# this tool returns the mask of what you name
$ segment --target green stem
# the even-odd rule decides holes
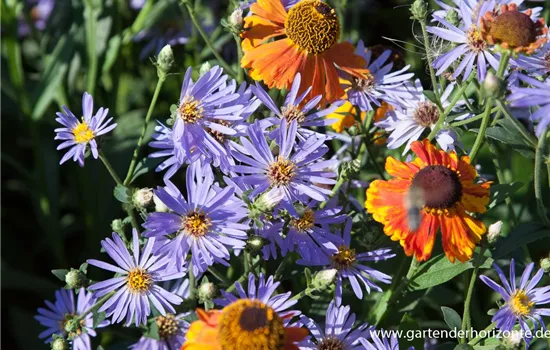
[[[290,299],[291,301],[294,300],[298,300],[305,296],[309,293],[313,292],[317,289],[308,287],[307,288],[298,294],[297,294]]]
[[[189,298],[187,298],[195,302],[196,296],[196,277],[193,271],[193,265],[191,261],[189,264],[189,290]]]
[[[87,81],[87,91],[90,95],[94,95],[97,78],[98,68],[98,59],[96,49],[96,39],[97,25],[96,21],[97,17],[91,0],[85,1],[85,5],[86,33],[88,37],[86,38],[87,44],[87,50],[89,63]]]
[[[166,74],[159,71],[159,76],[155,90],[147,113],[144,123],[142,127],[141,133],[136,146],[134,150],[133,155],[126,177],[124,181],[124,185],[126,186],[130,184],[137,164],[137,161],[143,141],[145,134],[153,112],[159,94],[162,86],[166,78]]]
[[[484,329],[484,330],[487,334],[496,327],[496,322],[493,322]],[[483,338],[480,336],[477,337],[468,342],[469,345],[475,345],[480,342]]]
[[[498,106],[504,115],[516,128],[521,134],[526,141],[534,147],[538,146],[537,145],[537,141],[536,138],[525,129],[517,119],[513,116],[508,108],[503,102],[499,100],[497,103]]]
[[[287,265],[290,260],[291,254],[287,254],[283,259],[277,268],[273,276],[275,280],[279,280],[283,273]]]
[[[249,252],[245,250],[243,253],[244,265],[244,272],[247,276],[249,274],[250,270],[250,254]]]
[[[456,122],[454,122],[450,124],[452,127],[456,127],[468,124],[483,118],[485,115],[485,111],[484,113],[477,115],[468,119]],[[497,106],[490,111],[491,114],[495,113],[499,111],[499,109]]]
[[[338,181],[333,188],[332,192],[326,200],[320,204],[319,208],[322,209],[327,205],[329,200],[337,194],[341,186],[345,183],[346,179],[344,176],[340,176]]]
[[[471,324],[470,315],[470,306],[473,293],[474,286],[478,276],[479,270],[481,264],[485,249],[482,248],[479,255],[475,256],[474,269],[469,284],[464,305],[464,310],[462,322],[462,328],[463,334]],[[459,343],[466,343],[467,340],[465,336],[464,338],[460,338]]]
[[[535,158],[534,181],[535,194],[537,205],[537,210],[540,217],[544,224],[548,227],[550,227],[550,221],[546,213],[546,210],[543,199],[542,183],[543,171],[542,167],[544,160],[544,153],[546,150],[546,142],[548,137],[550,137],[549,126],[541,135],[540,135]]]
[[[219,271],[215,268],[215,267],[212,266],[208,267],[208,270],[214,277],[227,286],[229,286],[231,283],[232,282],[228,279]]]
[[[97,300],[97,302],[89,308],[75,318],[73,321],[77,323],[84,319],[89,313],[94,312],[100,308],[109,298],[115,294],[115,291],[112,291],[109,293]]]
[[[197,30],[206,44],[219,62],[219,63],[224,69],[227,74],[234,78],[237,78],[237,76],[233,70],[221,56],[217,51],[214,46],[207,34],[203,30],[195,15],[195,11],[189,3],[188,0],[182,0],[182,2],[186,7],[192,21]]]
[[[237,282],[241,284],[248,279],[249,275],[247,274],[243,274],[241,277],[230,286],[226,289],[226,292],[231,292],[234,290],[235,290]],[[255,270],[260,264],[262,260],[263,259],[258,259],[253,265],[251,268],[251,270]]]
[[[237,79],[238,83],[242,83],[244,80],[244,68],[240,68],[241,63],[243,55],[242,47],[241,46],[241,42],[242,40],[239,34],[233,34],[236,44],[237,48],[238,60],[238,65],[239,67],[237,71]]]
[[[423,21],[420,21],[425,50],[426,50],[426,57],[428,64],[430,75],[433,90],[435,94],[437,100],[440,101],[440,96],[435,71],[433,67],[432,57],[430,55],[428,51],[430,46],[426,23],[424,19]]]

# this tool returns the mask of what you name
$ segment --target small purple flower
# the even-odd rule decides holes
[[[149,158],[161,158],[168,157],[159,164],[155,170],[155,171],[159,172],[167,170],[164,176],[164,179],[169,179],[182,167],[185,162],[185,155],[182,149],[178,147],[175,147],[173,136],[173,130],[169,128],[157,121],[158,125],[155,127],[155,131],[152,136],[154,140],[149,143],[149,146],[159,150],[154,152],[149,155]]]
[[[46,29],[47,22],[54,8],[55,4],[55,0],[28,0],[25,1],[29,11],[29,17],[33,23],[30,25],[35,27],[37,31],[42,31]],[[24,37],[28,36],[31,30],[26,18],[23,15],[18,22],[18,33],[19,37]]]
[[[270,307],[288,324],[293,316],[299,316],[301,312],[296,310],[287,310],[298,302],[295,300],[290,300],[291,292],[273,295],[280,284],[280,282],[274,282],[273,276],[270,276],[266,281],[263,274],[259,274],[258,284],[256,284],[256,279],[253,273],[249,273],[248,288],[246,292],[240,282],[236,282],[235,284],[238,297],[232,294],[222,290],[221,292],[222,298],[213,300],[218,305],[224,307],[240,299],[245,299],[258,300]]]
[[[354,328],[355,318],[355,314],[351,313],[351,306],[336,306],[334,299],[329,305],[326,312],[325,331],[313,320],[302,315],[300,320],[311,333],[314,339],[309,338],[299,344],[299,350],[305,350],[328,349],[344,349],[348,350],[359,349],[363,349],[359,341],[361,339],[369,336],[368,331],[371,327],[364,323]]]
[[[55,292],[55,302],[45,301],[47,308],[38,308],[35,318],[42,325],[48,329],[39,334],[39,338],[44,339],[46,343],[52,341],[52,335],[61,335],[66,336],[65,325],[68,321],[78,316],[95,304],[96,298],[82,287],[78,294],[77,302],[75,307],[75,300],[73,290],[60,289]],[[90,313],[85,316],[81,322],[81,332],[77,334],[69,334],[72,338],[73,350],[91,350],[91,342],[90,337],[96,337],[96,332],[93,326],[93,315]],[[109,322],[104,320],[96,328],[101,328],[107,326]]]
[[[307,196],[318,201],[324,201],[331,192],[320,185],[332,185],[336,183],[334,179],[336,173],[326,170],[334,165],[338,160],[322,160],[323,155],[329,150],[324,145],[325,139],[312,136],[300,143],[296,143],[298,123],[294,121],[287,126],[286,119],[282,119],[273,141],[279,147],[278,155],[274,155],[264,134],[264,128],[257,122],[250,126],[248,130],[249,139],[240,137],[241,145],[233,143],[235,150],[232,155],[239,161],[245,164],[235,166],[231,169],[238,173],[247,174],[234,179],[255,187],[250,194],[252,198],[270,189],[277,188],[284,191],[284,198],[281,204],[292,213],[296,213],[291,204],[299,199],[298,196]]]
[[[188,253],[192,252],[191,257],[193,273],[197,276],[206,270],[208,266],[218,262],[227,266],[230,255],[227,248],[238,249],[244,248],[249,226],[241,223],[247,217],[248,211],[244,203],[234,196],[234,188],[229,186],[222,189],[214,181],[214,175],[209,165],[203,166],[194,162],[187,170],[186,184],[187,188],[187,200],[183,197],[180,191],[170,182],[166,182],[166,188],[159,187],[154,193],[172,212],[167,213],[157,212],[149,214],[143,226],[148,230],[142,234],[147,237],[155,237],[159,243],[155,248],[156,252],[167,254],[170,258],[170,265],[180,269],[186,264]],[[175,238],[166,237],[174,234]]]
[[[164,316],[157,316],[155,319],[158,329],[159,339],[155,339],[142,336],[137,343],[133,344],[129,349],[138,350],[179,350],[182,346],[186,339],[186,334],[189,328],[190,324],[182,318],[190,314],[189,313],[179,314],[180,315],[167,314]]]
[[[531,118],[533,122],[538,123],[535,132],[538,137],[544,137],[543,133],[547,128],[550,123],[550,77],[544,82],[542,82],[524,75],[520,75],[519,78],[522,82],[532,86],[527,88],[519,87],[511,87],[511,93],[508,98],[512,107],[519,108],[525,108],[538,106],[540,108],[531,114]]]
[[[391,283],[391,276],[364,265],[360,262],[365,262],[372,261],[376,262],[393,258],[396,254],[391,253],[391,249],[387,248],[378,249],[374,251],[357,254],[355,250],[351,248],[351,236],[352,220],[347,220],[341,236],[342,244],[336,249],[331,250],[328,255],[322,255],[311,261],[306,261],[302,259],[297,261],[297,264],[319,266],[326,266],[337,270],[336,281],[336,294],[335,296],[337,305],[341,305],[343,288],[343,280],[348,279],[357,298],[363,299],[363,292],[359,281],[362,282],[367,292],[370,293],[371,289],[381,292],[383,290],[374,282],[381,282],[387,284]]]
[[[145,245],[140,255],[140,246],[138,232],[134,228],[132,243],[133,256],[117,233],[112,234],[113,240],[107,238],[100,243],[106,252],[119,266],[114,265],[93,259],[88,260],[89,264],[121,275],[101,282],[97,282],[88,288],[94,292],[95,297],[100,298],[110,293],[115,292],[100,308],[99,312],[106,312],[107,316],[111,317],[112,323],[118,323],[125,319],[128,327],[134,321],[136,326],[147,323],[147,318],[151,313],[150,302],[161,315],[166,316],[166,309],[172,313],[176,312],[171,304],[179,305],[182,301],[180,297],[167,291],[159,286],[158,283],[183,277],[185,273],[166,268],[170,261],[170,257],[151,254],[155,242],[155,238],[150,238]]]
[[[337,120],[333,118],[324,118],[329,114],[333,113],[336,109],[342,105],[344,101],[338,101],[333,103],[330,107],[320,110],[314,110],[322,98],[321,95],[316,96],[302,106],[301,106],[311,89],[311,86],[303,93],[299,97],[297,94],[300,88],[301,80],[301,76],[298,72],[294,79],[290,90],[285,99],[284,106],[279,108],[268,94],[258,83],[252,87],[252,91],[275,116],[267,119],[274,125],[279,125],[281,119],[286,119],[288,124],[295,120],[298,124],[298,128],[307,127],[316,127],[329,125],[334,123]],[[313,131],[300,128],[299,132],[304,135],[312,135]]]
[[[115,128],[117,124],[110,124],[113,118],[106,119],[109,109],[100,108],[94,116],[93,113],[93,98],[86,91],[83,96],[82,104],[83,116],[80,121],[65,105],[63,108],[65,113],[57,112],[57,116],[56,121],[65,127],[55,129],[56,135],[55,140],[64,140],[57,148],[57,150],[63,149],[70,147],[61,160],[60,165],[72,157],[74,161],[77,161],[81,167],[84,166],[85,152],[89,144],[93,158],[97,159],[99,155],[96,137],[106,134]]]
[[[508,280],[501,269],[495,264],[492,264],[499,277],[502,285],[485,276],[480,276],[480,279],[489,287],[501,295],[505,303],[493,317],[491,321],[496,322],[497,327],[502,330],[511,331],[518,321],[526,336],[525,339],[528,345],[533,336],[528,321],[532,321],[534,326],[533,332],[540,327],[545,329],[545,324],[541,316],[550,316],[550,308],[537,308],[537,306],[550,303],[550,286],[544,286],[536,289],[536,286],[544,276],[544,271],[541,267],[531,280],[530,277],[535,264],[531,263],[527,265],[521,277],[519,285],[516,284],[515,263],[513,258],[510,264],[510,272]]]
[[[373,104],[376,108],[381,105],[381,101],[385,101],[391,104],[394,104],[393,95],[403,99],[412,97],[407,89],[403,88],[403,83],[414,76],[414,73],[406,73],[410,67],[409,65],[395,72],[391,72],[393,66],[393,62],[386,62],[391,54],[391,50],[386,50],[376,59],[372,61],[372,50],[366,50],[363,41],[360,40],[356,49],[356,54],[364,58],[366,62],[366,68],[370,71],[362,79],[350,76],[346,77],[350,82],[350,84],[344,84],[344,88],[350,87],[346,90],[349,102],[358,107],[363,111],[369,111],[373,110]]]

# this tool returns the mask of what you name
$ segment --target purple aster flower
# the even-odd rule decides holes
[[[248,283],[248,289],[246,292],[240,282],[236,282],[235,284],[238,297],[232,294],[222,290],[221,292],[222,298],[213,300],[218,305],[224,307],[240,299],[258,300],[270,307],[285,321],[285,325],[289,323],[291,318],[295,316],[299,316],[301,312],[297,310],[287,310],[298,302],[295,300],[290,300],[291,292],[274,295],[274,294],[281,282],[274,282],[273,276],[271,276],[266,280],[263,274],[260,273],[257,285],[255,275],[250,272]]]
[[[465,6],[470,9],[474,9],[481,4],[479,0],[452,0],[455,6],[449,5],[440,0],[434,0],[443,10],[434,11],[433,16],[436,17],[444,18],[449,10],[455,10],[458,14],[460,6]],[[498,6],[506,4],[516,4],[519,8],[524,2],[524,0],[484,0],[487,4],[487,11],[494,10],[498,8]],[[541,7],[532,8],[533,13],[531,17],[533,19],[537,19],[540,15],[543,8]],[[476,15],[474,10],[471,15]],[[485,13],[481,13],[482,17]],[[530,0],[533,1],[539,1],[537,0]]]
[[[137,343],[133,344],[129,349],[138,350],[180,350],[186,339],[186,334],[189,328],[190,324],[182,318],[190,314],[189,313],[179,314],[180,315],[167,314],[164,316],[157,316],[155,319],[158,329],[159,339],[155,339],[142,336]]]
[[[525,339],[528,344],[532,338],[532,333],[528,321],[532,321],[534,326],[534,331],[540,327],[545,329],[545,325],[541,316],[550,316],[550,308],[537,308],[537,306],[550,303],[550,286],[544,286],[536,289],[536,286],[544,276],[544,271],[541,267],[531,280],[530,277],[535,264],[531,263],[527,265],[521,277],[519,285],[516,284],[516,276],[514,259],[512,259],[510,265],[509,281],[501,270],[495,263],[493,266],[499,277],[502,285],[485,276],[480,276],[480,279],[488,286],[501,295],[505,303],[493,317],[491,321],[496,322],[497,327],[502,330],[511,331],[518,321],[526,336]]]
[[[391,276],[364,265],[360,263],[372,261],[376,262],[393,258],[396,254],[391,253],[391,249],[387,248],[383,248],[368,252],[356,254],[355,249],[351,248],[351,236],[352,220],[347,220],[341,237],[343,243],[336,249],[331,250],[328,255],[322,255],[311,261],[306,261],[302,259],[297,261],[297,264],[319,266],[328,266],[337,270],[336,281],[336,304],[341,306],[343,285],[343,280],[348,279],[357,298],[363,299],[363,291],[359,282],[362,282],[367,292],[370,293],[371,289],[381,292],[383,290],[374,282],[379,282],[387,284],[391,283]]]
[[[157,121],[158,125],[155,127],[155,131],[152,136],[154,140],[149,143],[149,146],[159,150],[154,152],[149,155],[149,158],[161,158],[168,157],[160,163],[155,170],[157,172],[167,170],[164,176],[165,179],[170,179],[182,166],[185,162],[185,155],[182,149],[178,147],[175,147],[173,136],[173,130],[170,128]]]
[[[344,101],[336,101],[330,107],[320,110],[314,110],[322,98],[322,95],[316,96],[303,105],[305,98],[311,90],[311,86],[299,96],[297,94],[300,88],[301,80],[301,76],[298,72],[294,79],[290,90],[285,99],[284,106],[279,108],[264,89],[257,83],[256,86],[252,86],[252,91],[275,116],[267,119],[274,125],[280,124],[280,120],[285,119],[289,123],[296,121],[299,127],[316,127],[330,125],[337,121],[333,118],[324,118],[329,114],[333,113],[336,109],[342,105]],[[310,130],[300,129],[299,132],[305,136],[310,135],[315,132]]]
[[[26,5],[29,10],[29,17],[32,22],[31,25],[39,31],[42,31],[46,28],[47,22],[52,12],[55,5],[55,0],[27,0]],[[24,16],[19,19],[18,25],[18,33],[19,37],[24,37],[28,36],[31,30],[26,18]]]
[[[453,72],[453,76],[455,79],[462,75],[466,80],[474,68],[475,63],[477,66],[477,74],[479,82],[485,79],[487,68],[487,63],[497,71],[499,64],[499,59],[492,54],[490,45],[481,38],[480,29],[481,19],[487,12],[495,9],[496,3],[494,0],[488,1],[467,0],[469,1],[461,1],[457,3],[458,8],[449,7],[447,11],[456,11],[461,19],[461,23],[458,27],[450,23],[441,16],[434,15],[434,20],[443,26],[441,27],[430,26],[426,29],[434,35],[457,45],[449,51],[441,55],[433,62],[433,66],[437,69],[436,75],[444,73],[451,65],[461,59],[461,61]]]
[[[215,263],[227,264],[230,256],[228,248],[239,249],[244,248],[249,226],[240,222],[247,217],[248,211],[244,203],[234,196],[234,188],[229,186],[222,189],[214,182],[214,176],[210,167],[193,163],[187,170],[186,178],[187,192],[187,200],[169,180],[164,188],[160,187],[155,191],[155,195],[172,211],[167,213],[157,212],[149,214],[143,226],[148,230],[142,234],[147,237],[156,237],[159,243],[154,250],[168,255],[171,260],[170,264],[180,269],[185,265],[188,253],[192,253],[191,257],[193,272],[196,276],[205,271],[207,267]],[[166,237],[175,234],[173,238]]]
[[[241,145],[233,143],[235,150],[232,155],[239,161],[245,164],[234,166],[232,170],[238,173],[247,174],[234,179],[255,187],[250,194],[251,198],[270,189],[278,188],[284,191],[284,198],[281,204],[292,213],[296,213],[291,204],[304,195],[319,201],[324,201],[331,192],[321,185],[332,185],[337,182],[333,179],[337,174],[326,169],[331,167],[338,160],[322,160],[323,155],[329,150],[324,144],[325,139],[312,136],[300,143],[296,143],[298,122],[294,121],[287,127],[286,119],[282,119],[274,140],[279,150],[278,155],[274,155],[264,134],[264,130],[258,122],[250,126],[248,130],[249,139],[240,137]]]
[[[547,128],[550,123],[550,78],[547,78],[545,82],[542,82],[532,78],[520,74],[519,79],[525,83],[532,86],[527,88],[521,87],[511,87],[511,93],[508,97],[511,106],[517,108],[525,108],[539,106],[538,110],[532,113],[531,118],[534,123],[539,123],[536,127],[535,132],[538,137],[544,137],[543,133]]]
[[[362,324],[354,328],[354,324],[356,319],[355,314],[351,313],[350,306],[336,306],[334,300],[330,302],[326,312],[325,331],[313,320],[302,315],[300,320],[310,331],[314,339],[309,338],[299,344],[299,350],[305,350],[328,349],[344,349],[348,350],[359,349],[363,349],[359,341],[362,338],[368,337],[368,330],[371,328],[366,324]]]
[[[246,116],[250,115],[258,104],[253,100],[244,101],[241,95],[236,90],[236,84],[232,82],[226,85],[227,75],[222,75],[223,71],[220,67],[215,66],[203,75],[194,83],[191,77],[191,67],[187,71],[182,86],[179,105],[175,114],[173,137],[175,147],[180,147],[182,150],[181,154],[185,156],[190,164],[196,161],[202,156],[214,160],[219,163],[226,162],[231,155],[225,146],[225,138],[229,136],[236,136],[240,130],[236,130],[235,123],[244,121]],[[246,97],[252,97],[249,92]]]
[[[412,143],[417,140],[426,129],[432,129],[436,124],[440,117],[440,112],[437,106],[426,98],[420,81],[416,80],[414,85],[408,81],[405,85],[411,94],[412,98],[406,99],[400,99],[399,103],[393,111],[388,112],[387,117],[374,125],[382,128],[391,133],[388,138],[387,146],[391,149],[395,149],[406,144],[403,154],[407,153]],[[436,134],[436,140],[443,150],[455,149],[454,144],[458,137],[452,129],[446,128],[447,124],[443,124],[443,128]],[[450,97],[457,84],[449,84],[441,96],[441,102],[444,109],[451,104]],[[455,119],[467,119],[471,114],[461,111],[466,102],[462,100],[455,104],[452,111],[458,114]]]
[[[161,315],[166,316],[166,309],[172,313],[176,312],[171,304],[179,305],[182,301],[180,297],[161,288],[157,283],[183,277],[185,273],[166,268],[170,261],[169,256],[151,255],[155,241],[154,237],[148,240],[140,255],[140,245],[137,230],[134,229],[132,243],[133,256],[117,233],[112,234],[113,240],[107,238],[100,243],[105,251],[119,266],[114,265],[93,259],[88,260],[88,263],[97,267],[120,274],[116,277],[91,285],[89,289],[93,291],[95,297],[100,298],[110,293],[115,292],[100,308],[99,312],[106,312],[114,324],[126,319],[126,326],[131,324],[133,319],[136,326],[147,323],[147,318],[151,313],[150,302]]]
[[[93,326],[93,317],[92,313],[87,314],[80,323],[80,330],[75,334],[68,334],[65,330],[65,324],[70,320],[75,318],[95,304],[96,298],[82,287],[78,294],[77,302],[75,308],[75,299],[73,290],[60,289],[55,292],[55,302],[45,301],[47,308],[38,308],[35,318],[39,323],[48,329],[39,334],[39,338],[44,339],[46,343],[51,342],[53,335],[71,336],[74,350],[91,350],[91,342],[90,337],[96,337],[96,332]],[[104,320],[96,328],[101,328],[107,326],[109,322]]]
[[[85,153],[88,145],[89,145],[92,155],[96,160],[98,157],[98,146],[96,141],[96,137],[106,134],[115,128],[117,124],[110,124],[113,118],[106,119],[109,109],[100,108],[94,116],[93,113],[93,99],[91,95],[85,92],[83,96],[82,105],[83,116],[80,121],[66,106],[63,106],[64,113],[58,111],[56,121],[64,127],[55,129],[56,135],[55,140],[64,140],[57,148],[58,150],[70,147],[61,160],[60,165],[72,157],[74,161],[77,161],[81,167],[84,166]]]
[[[395,332],[384,330],[376,330],[372,329],[370,332],[370,339],[362,338],[359,340],[360,342],[366,350],[400,350],[398,339]],[[410,346],[407,350],[414,350],[414,347]]]
[[[351,76],[346,77],[349,83],[344,84],[344,88],[350,88],[346,90],[349,102],[358,107],[363,111],[369,111],[373,110],[373,104],[376,108],[381,105],[381,101],[385,101],[393,105],[393,95],[405,99],[412,97],[407,89],[403,88],[403,83],[414,76],[414,73],[405,73],[409,70],[410,66],[408,65],[398,71],[392,72],[393,62],[387,62],[391,54],[391,50],[386,50],[378,57],[372,61],[372,50],[366,50],[363,41],[360,40],[356,49],[356,54],[364,58],[366,62],[366,68],[370,71],[361,79]]]

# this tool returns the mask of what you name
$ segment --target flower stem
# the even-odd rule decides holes
[[[109,293],[97,300],[97,302],[74,319],[74,322],[79,322],[85,318],[89,313],[94,312],[100,308],[109,298],[115,294],[115,291],[114,291],[109,292]]]
[[[239,34],[233,34],[236,43],[237,49],[238,59],[238,63],[239,67],[237,71],[237,82],[241,84],[244,80],[244,68],[240,68],[241,60],[242,62],[243,53],[241,45],[241,38]]]
[[[479,255],[475,256],[474,266],[474,270],[471,277],[468,287],[467,293],[464,305],[464,310],[462,322],[462,326],[461,329],[465,335],[466,328],[470,327],[471,323],[470,316],[470,306],[473,293],[474,286],[478,276],[479,270],[485,250],[485,248],[482,248]],[[466,343],[467,339],[465,337],[459,339],[459,343]]]
[[[187,10],[194,25],[201,36],[205,43],[212,52],[216,58],[227,74],[234,78],[237,78],[237,76],[233,70],[221,56],[217,51],[214,46],[207,34],[204,31],[202,27],[198,21],[195,15],[195,11],[189,3],[188,0],[182,0],[182,2],[185,6]]]
[[[488,141],[489,149],[492,155],[493,163],[495,167],[497,178],[500,184],[505,184],[506,180],[504,174],[500,165],[500,161],[498,155],[498,151],[495,142],[491,140],[492,141]],[[512,202],[510,196],[505,197],[505,201],[508,207],[508,212],[513,226],[517,225],[517,219],[515,213],[513,209]]]
[[[344,176],[340,176],[337,182],[333,188],[332,192],[326,200],[320,204],[319,208],[322,209],[327,205],[329,200],[337,194],[341,186],[345,183],[346,179]]]
[[[243,274],[241,277],[230,286],[226,289],[226,292],[231,292],[234,290],[235,290],[237,282],[238,283],[244,283],[245,280],[248,279],[249,275],[247,274]],[[257,266],[259,266],[262,260],[263,259],[258,259],[253,265],[251,268],[251,270],[255,270]]]
[[[225,277],[222,273],[212,266],[210,266],[209,268],[208,266],[208,271],[217,279],[224,284],[228,286],[231,284],[231,281]]]
[[[428,51],[430,46],[426,23],[424,19],[423,21],[420,21],[425,50],[426,52],[426,57],[428,64],[432,86],[435,95],[437,100],[440,101],[440,96],[438,88],[437,80],[434,68],[433,67],[432,57],[430,55]]]
[[[491,324],[487,326],[484,330],[487,334],[496,327],[496,322],[492,322]],[[482,340],[482,338],[481,336],[477,336],[477,337],[468,342],[468,344],[473,346],[474,345],[478,343],[478,342]]]
[[[485,115],[485,111],[484,113],[477,115],[468,119],[452,123],[451,122],[451,126],[456,127],[468,124],[483,118]],[[490,111],[491,114],[499,111],[499,109],[497,106]]]
[[[510,111],[504,103],[500,100],[499,99],[496,103],[504,115],[516,128],[521,134],[526,141],[534,147],[538,146],[537,145],[537,141],[535,137],[526,130],[516,118],[512,115]]]
[[[191,300],[195,303],[196,295],[196,277],[193,271],[193,264],[191,261],[189,264],[189,290],[189,300]]]
[[[127,173],[126,177],[123,184],[126,186],[130,184],[137,164],[137,161],[143,141],[144,137],[156,103],[159,93],[164,82],[166,78],[166,74],[159,71],[159,75],[156,87],[148,110],[144,123],[142,127],[141,133],[136,146],[134,150],[132,159],[129,167]]]
[[[544,224],[548,227],[550,227],[550,221],[546,213],[546,209],[543,201],[542,184],[543,171],[542,167],[544,160],[544,153],[546,150],[546,142],[548,137],[550,137],[550,129],[548,126],[547,129],[540,135],[535,158],[534,181],[535,194],[537,205],[537,210],[540,217]]]

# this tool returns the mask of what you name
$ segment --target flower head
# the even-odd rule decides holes
[[[379,249],[369,252],[357,253],[355,249],[351,247],[351,236],[352,220],[347,220],[344,228],[339,237],[341,244],[336,248],[328,249],[328,254],[324,254],[309,261],[301,259],[296,262],[300,264],[319,266],[326,266],[337,270],[336,283],[336,299],[337,305],[341,305],[343,289],[343,280],[348,279],[357,298],[363,299],[363,291],[359,282],[361,282],[368,293],[373,289],[379,291],[383,290],[374,282],[391,283],[391,277],[361,263],[372,261],[376,262],[389,259],[395,256],[390,249],[385,248]]]
[[[543,133],[547,128],[550,123],[550,77],[543,82],[537,80],[523,75],[519,75],[519,79],[532,87],[512,87],[511,92],[512,92],[508,99],[513,107],[525,108],[539,106],[538,110],[532,113],[531,118],[534,122],[538,123],[535,130],[537,136],[544,137]]]
[[[414,142],[411,147],[417,158],[411,162],[401,162],[389,156],[386,161],[386,171],[395,178],[388,181],[374,180],[367,191],[365,206],[374,219],[384,225],[384,231],[392,240],[399,241],[408,256],[415,255],[419,261],[427,260],[431,254],[437,231],[441,228],[443,248],[447,257],[453,262],[457,259],[464,263],[472,257],[474,247],[486,231],[485,225],[479,220],[473,218],[469,213],[484,213],[489,199],[489,191],[490,183],[473,183],[478,174],[467,156],[459,158],[453,150],[449,153],[439,151],[427,140]]]
[[[355,314],[351,313],[351,306],[337,306],[334,300],[330,302],[326,312],[325,331],[315,321],[302,315],[300,320],[310,331],[314,339],[309,338],[300,343],[300,349],[303,350],[325,349],[344,350],[362,349],[359,339],[369,337],[368,330],[371,328],[365,323],[354,327],[355,319]]]
[[[106,252],[119,266],[93,259],[88,260],[89,264],[121,275],[101,282],[97,282],[88,288],[94,292],[94,296],[99,298],[110,293],[115,292],[100,308],[98,312],[106,312],[108,317],[112,316],[112,323],[119,323],[126,318],[126,326],[130,325],[133,319],[136,326],[147,323],[147,318],[151,313],[150,302],[161,315],[166,316],[166,309],[171,313],[175,313],[172,304],[178,305],[183,301],[180,297],[167,291],[159,286],[159,282],[180,278],[185,274],[172,269],[168,269],[169,257],[151,254],[155,242],[154,238],[149,239],[141,251],[138,234],[134,228],[132,243],[132,256],[118,234],[112,233],[113,240],[107,238],[100,243]]]
[[[95,160],[99,156],[96,138],[109,132],[115,128],[117,124],[110,124],[112,118],[105,120],[108,114],[109,109],[100,108],[94,116],[93,113],[93,99],[91,95],[85,92],[83,96],[82,105],[83,117],[79,120],[67,107],[63,106],[64,112],[58,112],[56,120],[64,127],[55,129],[56,135],[55,140],[64,140],[57,148],[58,150],[70,147],[61,160],[60,165],[72,157],[74,161],[78,162],[80,166],[84,166],[85,153],[88,145]]]
[[[139,350],[147,350],[151,349],[162,350],[179,350],[185,341],[186,337],[185,337],[190,324],[182,318],[186,316],[190,313],[175,315],[169,313],[163,316],[157,316],[155,319],[158,329],[159,339],[155,339],[144,336],[141,337],[138,342],[129,347],[130,349]]]
[[[263,80],[269,88],[289,89],[297,73],[301,73],[303,82],[297,94],[302,94],[310,87],[312,87],[305,100],[310,100],[316,96],[322,96],[321,105],[334,101],[343,96],[344,92],[339,82],[337,68],[341,70],[360,77],[364,71],[365,61],[354,53],[353,45],[345,42],[339,43],[340,25],[334,9],[320,0],[305,0],[298,2],[287,11],[280,0],[267,0],[254,3],[250,6],[251,15],[245,18],[242,46],[244,56],[241,62],[242,67],[250,69],[249,75],[256,80]],[[272,38],[276,40],[267,41]]]
[[[55,303],[46,301],[47,308],[38,308],[35,318],[39,323],[48,329],[39,334],[39,338],[44,339],[46,343],[52,341],[52,335],[67,335],[72,338],[73,349],[78,350],[89,350],[91,346],[90,336],[95,337],[96,333],[93,327],[93,316],[91,312],[81,320],[75,332],[68,334],[65,328],[65,324],[69,321],[77,317],[82,313],[90,308],[98,300],[82,287],[78,294],[76,305],[74,293],[72,290],[60,289],[55,292]],[[104,327],[108,325],[109,321],[103,321],[98,326],[98,328]]]
[[[242,201],[233,196],[234,187],[226,187],[222,189],[214,182],[214,176],[210,167],[194,163],[187,170],[187,200],[183,197],[181,193],[171,182],[167,182],[165,188],[159,187],[154,194],[172,210],[166,213],[158,212],[150,213],[143,226],[148,230],[142,234],[147,237],[156,237],[159,243],[154,250],[168,255],[171,259],[170,265],[175,265],[179,270],[185,265],[190,251],[194,274],[197,276],[209,266],[215,263],[227,264],[230,255],[227,248],[242,249],[245,245],[247,225],[239,223],[247,216],[247,209]],[[175,237],[166,237],[175,233]]]
[[[41,31],[45,30],[48,21],[55,6],[55,0],[28,0],[24,2],[29,8],[30,12],[28,17],[32,23],[28,23],[26,16],[21,16],[18,23],[18,33],[19,37],[24,37],[28,36],[31,31],[31,26],[37,29],[35,30]]]
[[[533,321],[535,331],[540,327],[544,327],[544,322],[541,316],[550,316],[550,309],[546,308],[537,308],[537,306],[550,303],[550,286],[536,287],[544,275],[544,269],[539,269],[531,280],[530,277],[534,267],[534,263],[530,263],[525,269],[521,277],[519,284],[516,284],[515,264],[512,258],[510,265],[510,270],[509,279],[507,279],[502,270],[495,264],[493,266],[499,277],[502,285],[485,276],[480,276],[481,280],[492,289],[501,295],[505,303],[493,317],[491,321],[496,322],[497,327],[502,330],[511,331],[518,321],[526,336],[525,340],[528,344],[533,335],[527,321]]]

